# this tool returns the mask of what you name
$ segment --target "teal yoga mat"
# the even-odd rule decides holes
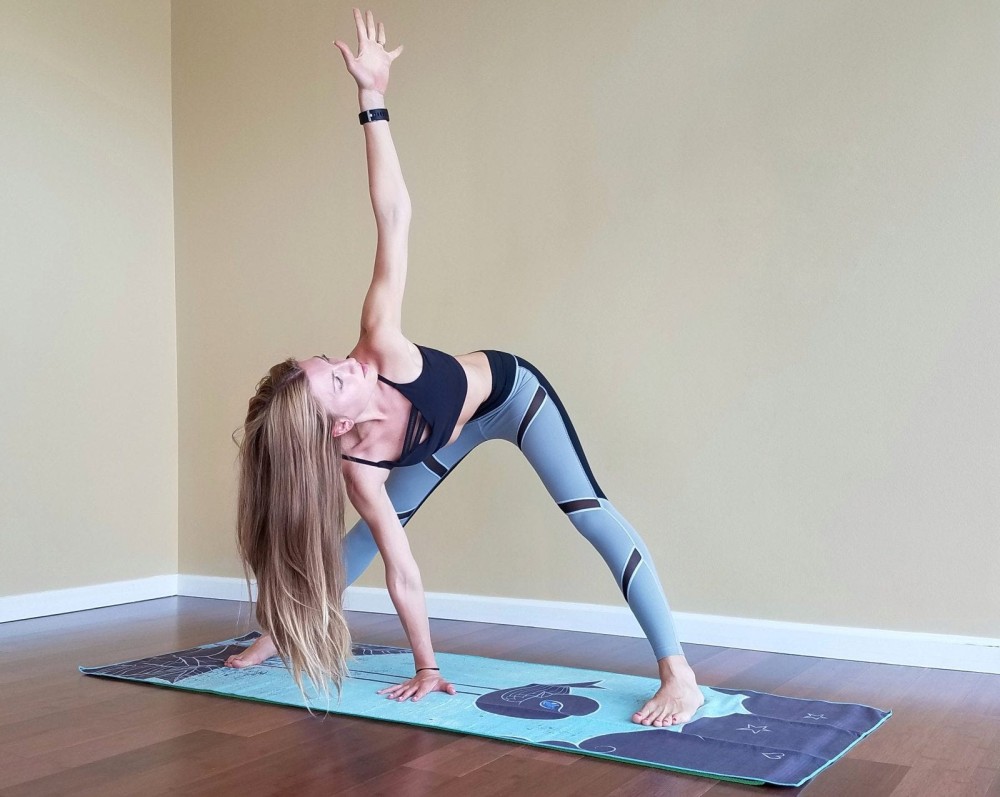
[[[308,705],[315,710],[402,723],[481,736],[754,785],[801,786],[844,755],[891,716],[891,711],[850,703],[794,698],[753,691],[700,686],[706,702],[688,723],[662,728],[634,724],[630,717],[660,686],[657,679],[598,671],[437,652],[436,658],[443,674],[456,688],[457,694],[432,693],[417,701],[392,701],[375,692],[408,679],[415,669],[410,649],[355,643],[341,702],[313,696]],[[78,669],[86,674],[292,706],[306,706],[283,662],[277,656],[249,669],[225,668],[225,659],[249,646],[261,634],[253,632],[239,637],[141,659]]]

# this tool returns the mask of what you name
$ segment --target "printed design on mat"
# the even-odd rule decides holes
[[[773,782],[780,773],[814,773],[828,765],[829,759],[801,750],[778,750],[758,747],[752,744],[721,746],[710,725],[703,725],[697,730],[686,727],[677,734],[666,728],[603,734],[575,743],[562,740],[549,740],[541,743],[570,751],[591,752],[640,762],[653,763],[690,770],[716,772]]]
[[[411,653],[411,649],[380,645],[352,644],[352,654],[355,656],[379,655],[398,654],[407,654]]]
[[[685,760],[687,746],[694,740],[711,740],[736,743],[724,753],[739,762],[740,772],[766,778],[770,765],[765,761],[779,761],[802,770],[818,770],[841,755],[884,718],[885,712],[861,705],[791,698],[748,690],[742,691],[713,687],[712,692],[724,697],[712,711],[702,711],[715,701],[709,701],[689,723],[663,728],[647,728],[597,735],[574,742],[563,739],[551,739],[542,743],[567,749],[609,754],[624,758],[674,765]],[[816,727],[817,716],[825,711],[823,727]],[[682,766],[696,766],[693,759]],[[766,740],[753,737],[768,736]]]
[[[600,703],[593,698],[571,694],[571,688],[603,689],[596,680],[590,682],[563,684],[533,684],[489,692],[479,697],[475,702],[476,707],[496,715],[535,720],[553,720],[562,719],[572,716],[584,716],[596,712],[600,707]]]
[[[260,632],[251,632],[223,643],[216,643],[141,659],[133,660],[100,667],[80,668],[86,673],[142,680],[154,679],[173,684],[225,667],[225,661],[232,655],[243,653],[251,643],[260,636]],[[388,646],[356,644],[352,646],[352,655],[362,656],[410,653],[409,649]],[[279,656],[273,656],[260,663],[258,667],[284,668],[285,664]]]
[[[474,704],[477,708],[498,716],[532,720],[556,720],[588,715],[598,711],[601,705],[597,700],[585,696],[572,694],[572,689],[603,689],[597,680],[579,683],[551,684],[532,683],[499,689],[494,686],[459,684],[456,692],[478,696]],[[351,652],[356,656],[398,653],[409,654],[409,649],[386,646],[354,645]],[[368,671],[352,670],[350,675],[357,680],[367,680],[382,683],[388,682]],[[472,690],[479,689],[489,690],[484,695]]]
[[[247,645],[216,643],[150,657],[118,663],[101,667],[81,668],[86,674],[96,674],[133,679],[155,679],[172,684],[224,667],[224,663],[229,656],[244,652]],[[255,639],[259,634],[255,632],[230,641],[235,643]]]

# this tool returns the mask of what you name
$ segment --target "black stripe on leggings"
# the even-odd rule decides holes
[[[420,501],[416,507],[404,513],[398,513],[398,517],[400,518],[401,524],[405,526],[407,521],[417,512],[422,505],[430,496],[443,482],[446,476],[453,472],[457,467],[471,451],[476,449],[474,448],[468,452],[452,466],[450,470],[446,470],[445,475],[440,478]]]
[[[517,446],[521,446],[522,439],[530,423],[540,409],[545,398],[545,390],[539,386],[521,422],[517,436]]]
[[[606,495],[599,486],[594,476],[572,423],[558,395],[550,383],[538,369],[530,363],[518,357],[518,362],[533,373],[559,411],[569,434],[571,442],[584,469],[588,479],[597,497],[607,499]],[[517,443],[520,445],[520,435]]]
[[[622,577],[622,591],[626,601],[628,600],[628,592],[631,580],[641,560],[641,555],[637,549],[634,549],[629,559]]]
[[[439,461],[433,456],[433,455],[423,462],[423,463],[427,468],[441,478],[443,478],[447,475],[448,471],[447,467]]]
[[[593,509],[602,507],[600,503],[597,499],[579,499],[560,503],[557,505],[567,514],[586,509]]]

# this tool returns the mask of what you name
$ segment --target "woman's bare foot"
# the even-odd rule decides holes
[[[673,656],[660,660],[661,686],[650,700],[646,702],[642,709],[633,715],[632,720],[637,724],[658,727],[684,723],[690,720],[705,701],[704,696],[699,688],[693,671],[682,656]]]
[[[270,635],[265,634],[260,637],[243,653],[230,656],[225,663],[225,667],[242,668],[256,665],[268,658],[275,656],[278,652]]]

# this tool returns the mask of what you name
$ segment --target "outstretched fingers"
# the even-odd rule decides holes
[[[353,8],[355,18],[359,42],[359,47],[366,40],[374,42],[380,39],[380,43],[385,43],[384,26],[380,22],[376,28],[376,25],[372,11],[368,10],[364,16],[359,8]]]
[[[353,11],[355,19],[358,38],[359,50],[367,36],[367,30],[360,9],[354,7]]]
[[[384,23],[376,23],[372,12],[368,10],[364,16],[359,8],[353,8],[358,37],[358,58],[362,56],[362,52],[366,47],[366,42],[370,42],[385,46],[387,38]],[[394,50],[386,53],[390,56],[391,61],[398,57],[403,51],[403,46],[401,45]],[[341,47],[342,53],[345,48]],[[334,42],[339,47],[338,43]]]

